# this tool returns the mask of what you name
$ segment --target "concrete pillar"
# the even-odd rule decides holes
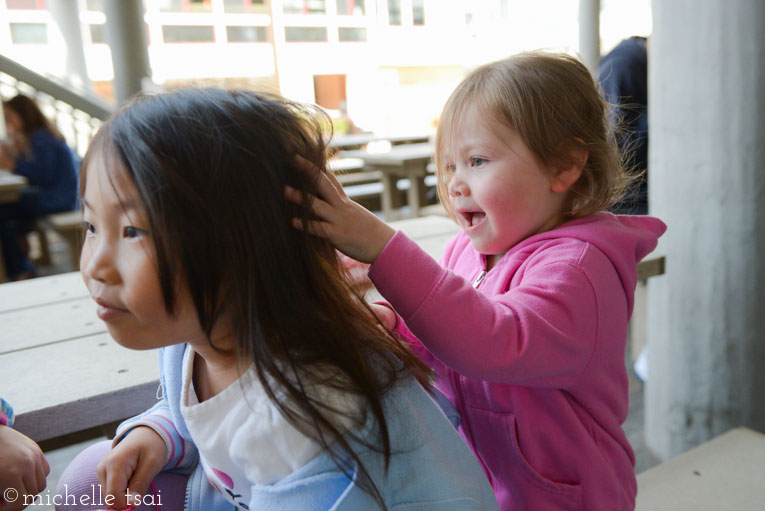
[[[579,53],[584,63],[594,74],[600,57],[600,0],[580,0],[579,5]]]
[[[82,33],[77,0],[47,0],[47,7],[59,28],[67,48],[67,57],[66,78],[69,83],[75,86],[89,91],[92,87],[88,76],[83,45]]]
[[[144,18],[144,6],[142,0],[104,0],[104,11],[106,15],[107,42],[110,46],[114,70],[114,81],[116,101],[119,105],[135,94],[143,90],[143,82],[151,77],[147,43],[146,28]]]
[[[754,0],[723,2],[716,0],[653,1],[653,29],[649,51],[649,212],[665,220],[669,227],[658,248],[667,255],[666,274],[649,282],[648,313],[649,376],[646,389],[646,439],[649,447],[666,460],[730,428],[743,425],[765,432],[765,199],[765,112],[762,101],[765,96],[765,2]]]

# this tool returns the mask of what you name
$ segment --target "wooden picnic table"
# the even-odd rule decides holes
[[[16,413],[16,428],[38,442],[94,428],[127,418],[148,408],[155,399],[158,377],[156,351],[134,351],[123,348],[111,339],[104,324],[95,316],[96,305],[88,294],[78,271],[59,275],[0,285],[0,394],[12,404]]]
[[[394,211],[394,195],[397,190],[396,182],[401,178],[407,178],[410,184],[407,194],[407,201],[410,209],[409,216],[417,217],[424,202],[425,190],[425,177],[429,174],[428,165],[431,161],[434,153],[434,146],[430,143],[413,143],[402,145],[392,146],[390,151],[377,153],[360,150],[346,151],[340,153],[342,157],[361,158],[365,163],[366,167],[382,172],[383,191],[382,200],[382,209],[386,221],[394,220],[396,215]]]
[[[20,199],[21,191],[27,184],[27,178],[10,172],[6,170],[0,169],[0,204],[7,203],[16,202]],[[0,243],[0,283],[5,282],[7,277],[4,260],[2,256],[2,246]]]

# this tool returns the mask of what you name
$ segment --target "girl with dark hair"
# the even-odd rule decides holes
[[[119,112],[98,131],[84,160],[81,184],[86,233],[81,262],[83,278],[113,339],[131,349],[159,348],[162,399],[149,411],[120,425],[111,447],[100,443],[83,452],[63,474],[58,487],[69,494],[89,494],[97,476],[114,509],[146,501],[145,492],[152,486],[164,510],[297,510],[369,510],[384,509],[473,510],[496,509],[497,505],[480,467],[428,392],[428,370],[380,325],[365,302],[351,290],[335,250],[328,242],[290,228],[289,218],[307,209],[287,201],[282,192],[287,185],[315,191],[316,180],[302,171],[295,159],[300,156],[325,172],[325,149],[316,112],[284,100],[242,91],[190,89],[138,99]],[[79,509],[65,504],[58,509]]]
[[[77,173],[75,156],[55,127],[43,114],[33,99],[20,94],[3,103],[3,111],[11,146],[0,144],[0,167],[26,177],[30,186],[23,190],[20,202],[0,205],[0,236],[7,273],[12,281],[34,276],[35,272],[23,249],[22,238],[31,228],[31,224],[35,219],[53,213],[75,209],[77,202]]]

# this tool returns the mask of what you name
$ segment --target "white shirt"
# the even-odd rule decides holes
[[[274,403],[269,399],[252,366],[236,381],[221,392],[200,404],[194,389],[192,381],[194,358],[194,349],[189,349],[185,352],[182,373],[183,380],[180,409],[192,438],[199,451],[202,466],[210,482],[235,505],[250,502],[250,489],[253,484],[271,484],[284,478],[316,457],[322,450],[321,445],[292,426],[282,415]],[[329,398],[334,408],[341,410],[358,409],[358,400],[340,395],[336,392],[328,394],[326,388],[319,391],[323,398]],[[347,418],[340,418],[340,426],[344,429],[353,425]]]
[[[180,409],[192,438],[200,453],[200,459],[207,476],[216,488],[234,504],[250,502],[250,489],[253,484],[271,484],[282,479],[302,466],[319,454],[323,448],[319,444],[296,429],[284,418],[269,398],[257,378],[254,368],[250,367],[240,378],[218,394],[200,404],[194,390],[192,380],[194,356],[194,350],[189,348],[184,355],[182,396]]]

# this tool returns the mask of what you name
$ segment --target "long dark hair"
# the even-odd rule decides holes
[[[384,454],[386,468],[392,451],[381,398],[397,380],[411,373],[426,386],[428,371],[408,350],[375,322],[366,303],[351,290],[336,252],[328,242],[292,228],[290,218],[308,219],[308,207],[287,202],[283,193],[286,185],[315,194],[317,182],[295,165],[298,154],[326,172],[325,149],[320,127],[325,122],[315,110],[280,98],[251,92],[215,89],[186,89],[137,99],[115,114],[98,132],[85,159],[85,166],[92,157],[113,158],[131,176],[145,205],[156,250],[158,272],[167,312],[173,312],[177,279],[186,279],[199,320],[209,339],[215,323],[225,314],[233,323],[236,356],[251,358],[258,376],[272,400],[291,423],[320,442],[347,474],[350,459],[359,465],[362,485],[382,503],[382,496],[348,440],[364,441],[341,431],[331,417],[339,412],[306,389],[317,383],[360,398],[377,425],[378,437],[374,444],[364,443]],[[82,193],[87,172],[82,172]]]
[[[22,94],[18,94],[7,101],[3,101],[3,106],[9,108],[19,116],[22,122],[22,133],[28,139],[31,133],[39,129],[47,131],[57,139],[63,140],[63,137],[52,122],[44,115],[35,101],[31,98]]]

